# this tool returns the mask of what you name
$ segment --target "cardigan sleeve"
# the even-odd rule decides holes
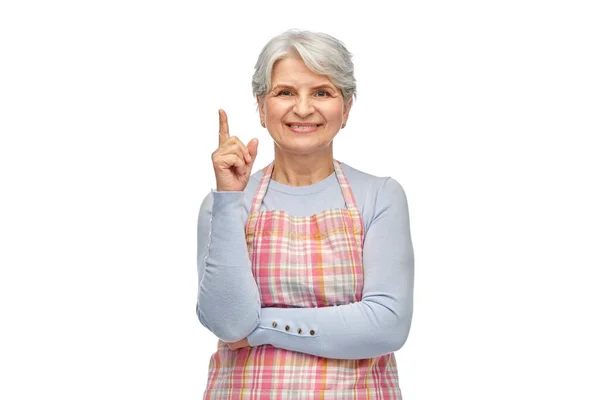
[[[282,348],[328,358],[347,359],[357,359],[372,358],[399,350],[407,339],[412,319],[414,276],[414,257],[409,222],[407,199],[402,186],[392,178],[388,178],[380,189],[375,201],[375,212],[369,228],[365,235],[363,250],[363,272],[364,278],[363,295],[361,301],[350,304],[316,308],[262,308],[258,325],[247,338],[252,347],[267,344]],[[285,326],[291,327],[286,331]]]
[[[219,192],[213,191],[203,200],[198,219],[197,249],[198,291],[196,310],[199,322],[225,342],[234,342],[244,338],[257,327],[260,320],[261,306],[259,291],[253,276],[245,237],[244,192]]]

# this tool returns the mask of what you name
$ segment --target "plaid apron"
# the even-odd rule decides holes
[[[273,168],[273,161],[269,166],[260,183],[254,199],[246,227],[246,236],[253,274],[260,292],[262,307],[323,307],[353,303],[361,300],[363,287],[362,250],[364,227],[353,194],[339,162],[334,159],[334,167],[347,209],[329,209],[308,217],[294,217],[281,210],[261,212],[260,208],[268,186]],[[342,399],[363,400],[401,399],[396,361],[393,353],[371,359],[351,360],[330,359],[265,345],[232,350],[219,339],[217,350],[210,359],[207,387],[203,399]],[[315,332],[301,332],[309,336]]]

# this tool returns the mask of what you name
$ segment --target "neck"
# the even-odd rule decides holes
[[[274,167],[271,178],[279,183],[291,186],[307,186],[318,182],[326,178],[334,172],[332,146],[330,145],[325,151],[312,154],[293,154],[285,153],[275,146],[275,152]]]

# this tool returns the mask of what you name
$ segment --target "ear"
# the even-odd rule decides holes
[[[257,106],[259,113],[261,125],[262,124],[266,122],[266,118],[264,110],[265,103],[264,105],[264,99],[262,99],[258,96],[256,96],[257,104],[259,106]]]
[[[350,110],[353,104],[353,100],[351,97],[350,100],[344,105],[343,116],[343,120],[344,126],[347,122]]]

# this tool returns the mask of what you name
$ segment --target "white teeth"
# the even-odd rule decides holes
[[[291,126],[293,129],[302,130],[312,129],[317,127],[317,125],[304,126],[292,125]]]

